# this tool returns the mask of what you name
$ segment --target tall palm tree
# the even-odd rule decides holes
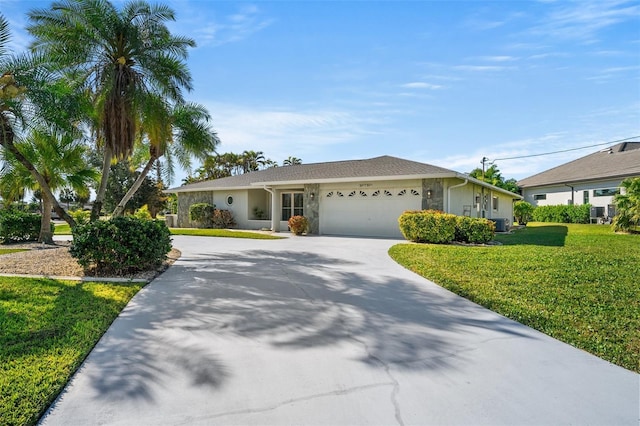
[[[153,166],[163,155],[167,157],[171,166],[175,158],[183,168],[190,169],[192,157],[203,160],[207,155],[214,151],[219,142],[217,135],[210,128],[208,124],[210,116],[207,110],[201,105],[189,103],[176,105],[172,108],[160,98],[156,98],[154,103],[150,103],[145,107],[142,128],[149,147],[149,157],[145,166],[132,186],[118,204],[114,211],[112,216],[118,216],[123,214],[126,204],[136,192]]]
[[[34,10],[29,13],[31,23],[28,30],[36,39],[32,47],[34,51],[40,52],[70,77],[84,84],[85,88],[92,94],[96,111],[96,130],[97,142],[103,145],[104,155],[101,182],[97,192],[91,219],[96,220],[102,207],[109,170],[113,159],[124,159],[131,153],[136,138],[140,109],[146,102],[149,96],[160,96],[181,103],[183,89],[191,90],[191,77],[185,62],[188,48],[196,45],[191,38],[172,36],[165,22],[176,20],[172,9],[164,5],[151,5],[142,0],[128,2],[119,11],[108,0],[65,0],[53,2],[50,8]]]
[[[42,66],[41,58],[34,56],[24,56],[18,57],[11,55],[7,47],[10,39],[8,24],[5,18],[0,14],[0,145],[14,157],[31,175],[51,202],[55,211],[71,226],[75,226],[75,221],[59,204],[44,177],[16,145],[16,139],[22,131],[33,125],[46,123],[70,129],[85,105],[67,83],[49,69]]]
[[[63,133],[54,129],[44,128],[32,129],[27,138],[14,143],[20,153],[30,161],[52,191],[64,188],[71,188],[81,195],[89,193],[89,183],[96,181],[98,177],[97,171],[86,164],[84,156],[87,146],[70,132]],[[34,191],[43,189],[26,167],[8,150],[3,150],[2,155],[4,163],[0,173],[0,186],[5,187],[11,185],[16,188],[22,186]],[[48,244],[53,243],[53,235],[50,228],[53,200],[49,194],[42,192],[42,215],[40,235],[38,241]]]

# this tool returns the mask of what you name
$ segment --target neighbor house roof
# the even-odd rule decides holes
[[[640,176],[640,142],[623,142],[606,149],[580,158],[518,181],[518,185],[523,188],[564,184],[587,181],[624,178],[634,176]]]
[[[267,186],[338,182],[347,182],[355,180],[388,180],[455,177],[469,180],[502,192],[507,191],[476,180],[452,170],[424,163],[412,161],[390,156],[382,156],[368,159],[305,164],[276,167],[228,177],[189,184],[165,191],[173,193],[217,190],[246,189]]]

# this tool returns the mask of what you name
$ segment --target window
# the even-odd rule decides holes
[[[546,200],[546,194],[535,194],[533,197],[535,201],[542,200]]]
[[[599,189],[593,190],[593,196],[596,197],[609,196],[613,196],[619,194],[619,188],[606,188],[604,189]]]
[[[499,206],[499,199],[497,196],[493,196],[492,199],[492,209],[495,211],[497,211]]]
[[[583,204],[589,204],[589,191],[585,191],[587,190],[583,191]]]
[[[300,192],[301,193],[282,193],[281,221],[287,221],[290,217],[299,215],[302,216],[303,214],[304,194]]]
[[[226,204],[230,206],[232,205],[234,200],[232,196],[228,195],[230,196],[227,196],[226,200]]]

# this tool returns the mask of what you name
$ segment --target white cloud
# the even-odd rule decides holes
[[[472,58],[475,59],[491,62],[510,62],[518,60],[519,58],[513,56],[503,55],[498,55],[494,56],[483,56]]]
[[[207,44],[220,45],[240,41],[248,38],[254,34],[266,28],[272,24],[274,20],[264,16],[257,6],[253,5],[242,6],[238,12],[227,16],[222,22],[213,22],[203,26],[195,32],[198,45],[209,45]]]
[[[295,110],[275,108],[256,108],[248,106],[204,102],[213,117],[213,125],[221,140],[220,152],[231,151],[237,152],[249,149],[264,152],[266,156],[278,161],[292,155],[302,158],[332,145],[340,145],[356,141],[363,137],[373,137],[376,133],[370,129],[379,121],[352,113],[335,110]]]
[[[636,1],[622,0],[584,0],[575,2],[561,2],[550,5],[552,11],[543,18],[540,24],[530,30],[534,35],[543,35],[556,38],[578,39],[586,43],[591,43],[597,40],[597,33],[606,28],[628,20],[637,20],[640,15],[640,5]]]
[[[435,90],[443,88],[443,86],[441,85],[434,84],[423,82],[410,82],[412,83],[408,83],[401,85],[401,87],[411,89],[420,89]]]
[[[453,67],[455,70],[473,72],[491,72],[508,70],[514,67],[501,66],[485,65],[459,65]]]

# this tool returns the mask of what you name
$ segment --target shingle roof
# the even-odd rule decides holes
[[[624,178],[634,176],[640,176],[640,142],[623,142],[606,149],[580,158],[518,181],[518,185],[523,188],[538,186],[543,186],[595,180]]]
[[[167,192],[186,192],[203,190],[241,188],[246,188],[252,185],[266,183],[306,182],[311,183],[319,181],[341,180],[346,179],[377,178],[405,176],[439,176],[443,177],[456,176],[456,172],[445,168],[390,156],[382,156],[369,159],[305,164],[277,167],[224,178],[190,184],[167,190]]]

